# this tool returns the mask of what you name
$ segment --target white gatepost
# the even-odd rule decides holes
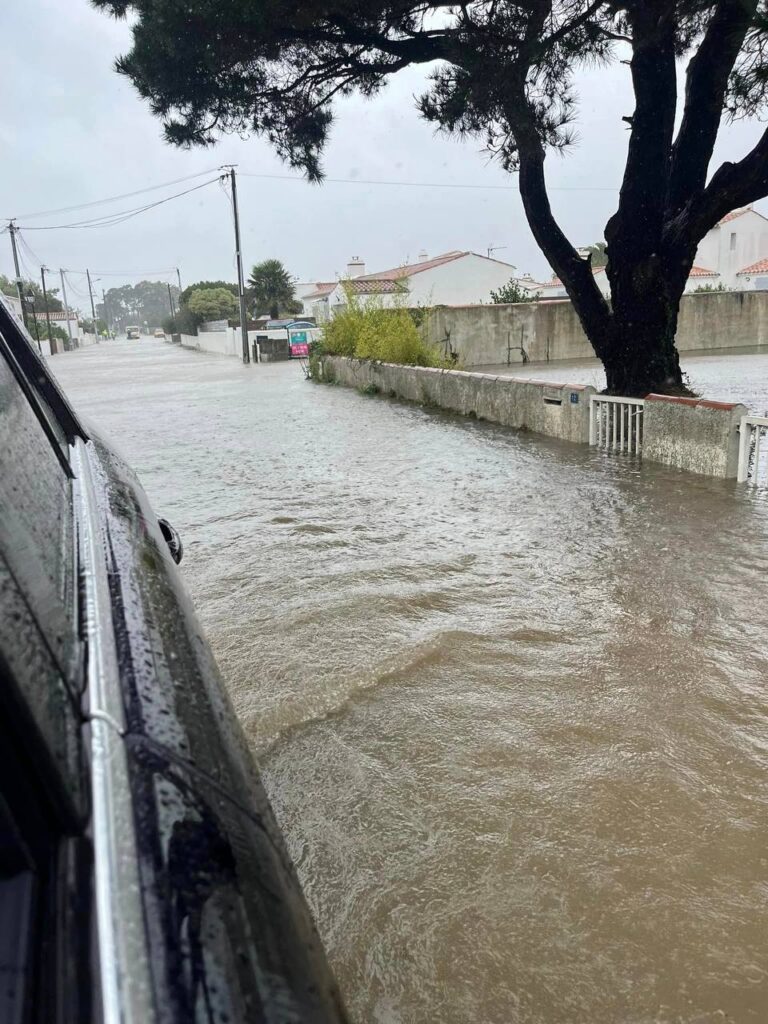
[[[737,477],[737,482],[749,482],[757,485],[768,484],[768,465],[761,465],[761,442],[763,430],[768,430],[768,417],[750,416],[741,417],[739,432],[739,451]],[[768,462],[764,457],[763,462]]]

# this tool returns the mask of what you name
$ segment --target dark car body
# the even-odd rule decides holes
[[[179,552],[172,527],[160,525],[129,465],[80,422],[14,317],[0,302],[0,972],[0,1021],[40,1024],[238,1022],[337,1022],[346,1017],[291,861],[168,546]]]

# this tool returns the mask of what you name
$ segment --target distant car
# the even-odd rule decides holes
[[[154,337],[157,338],[165,338],[165,333],[163,329],[161,328],[157,328],[154,332]]]
[[[141,334],[139,326],[128,326],[126,330],[127,340],[140,339]]]
[[[284,842],[176,565],[183,552],[176,530],[155,515],[132,469],[72,410],[30,338],[0,298],[0,903],[0,1021],[57,1024],[338,1024],[347,1020]]]

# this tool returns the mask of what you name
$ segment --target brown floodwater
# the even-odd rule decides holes
[[[101,426],[136,467],[156,509],[178,527],[185,543],[184,574],[253,748],[354,1020],[362,1024],[696,1024],[768,1020],[768,600],[768,495],[728,482],[713,481],[348,390],[306,383],[296,363],[253,367],[145,339],[57,356],[51,364],[78,409]]]

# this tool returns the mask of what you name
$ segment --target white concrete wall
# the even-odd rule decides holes
[[[181,335],[181,346],[207,352],[231,356],[241,356],[241,339],[239,330],[227,327],[226,331],[201,333],[196,336]]]

